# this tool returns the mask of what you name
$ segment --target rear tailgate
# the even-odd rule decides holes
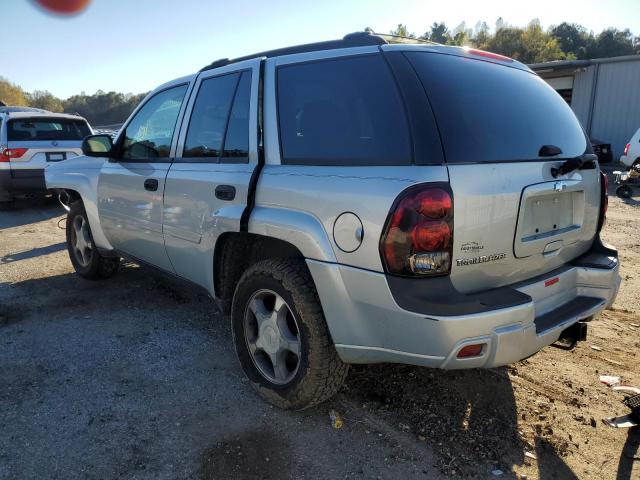
[[[29,118],[23,117],[9,120],[7,127],[7,147],[14,152],[10,159],[12,177],[19,178],[42,176],[43,169],[51,162],[61,161],[81,154],[81,140],[92,132],[84,120],[70,118],[38,117]]]
[[[583,131],[571,109],[561,97],[539,77],[509,61],[501,62],[430,52],[412,52],[405,54],[420,77],[431,102],[441,135],[454,197],[454,239],[451,274],[452,283],[462,292],[472,292],[515,283],[553,270],[588,250],[596,233],[600,203],[599,169]],[[582,168],[554,179],[550,170],[577,156],[585,162]],[[545,157],[557,149],[562,153]]]

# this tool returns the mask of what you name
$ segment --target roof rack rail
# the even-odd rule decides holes
[[[416,44],[439,45],[443,45],[426,39],[420,38],[391,34],[386,34],[378,33],[374,32],[373,35],[379,36],[383,39],[388,43],[405,44]]]
[[[232,59],[219,59],[201,69],[200,72],[250,59],[264,57],[268,58],[278,56],[300,53],[362,46],[381,45],[389,43],[380,35],[374,34],[369,31],[349,33],[341,39],[306,44],[295,46],[276,49],[257,53]]]

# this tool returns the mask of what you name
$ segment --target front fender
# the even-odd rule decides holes
[[[280,239],[294,245],[302,254],[305,258],[327,262],[336,263],[336,258],[328,236],[321,223],[317,218],[306,212],[276,207],[264,206],[254,207],[249,221],[248,232]]]
[[[97,203],[97,190],[99,177],[102,166],[106,160],[101,158],[84,157],[74,157],[74,158],[49,165],[45,170],[45,181],[48,189],[65,189],[77,192],[82,199],[91,229],[94,241],[97,247],[108,250],[114,249],[105,236],[100,224]]]

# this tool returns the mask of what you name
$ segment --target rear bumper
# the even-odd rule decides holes
[[[592,251],[571,264],[542,276],[507,288],[515,292],[512,306],[498,302],[498,308],[484,308],[481,300],[476,310],[466,304],[464,314],[444,316],[442,308],[434,314],[407,310],[397,303],[384,275],[359,269],[309,260],[308,264],[317,287],[329,328],[337,350],[343,361],[350,363],[369,363],[392,362],[450,369],[495,367],[512,363],[528,357],[557,340],[564,329],[577,322],[591,317],[611,305],[615,299],[620,283],[617,253],[604,247],[595,246]],[[481,355],[470,358],[456,358],[463,346],[484,343]],[[429,288],[427,279],[424,289]]]
[[[10,200],[13,195],[28,193],[46,192],[46,186],[43,169],[18,169],[2,168],[0,171],[0,201]]]

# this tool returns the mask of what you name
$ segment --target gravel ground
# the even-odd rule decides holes
[[[639,433],[605,427],[600,419],[625,412],[619,396],[597,381],[600,373],[620,374],[624,381],[640,385],[638,361],[640,306],[637,296],[639,282],[638,201],[612,198],[605,238],[620,249],[624,282],[616,305],[591,324],[589,340],[570,352],[550,347],[528,360],[503,369],[447,372],[397,365],[354,367],[342,392],[328,404],[303,412],[284,412],[271,407],[257,397],[243,377],[232,348],[228,324],[209,298],[183,284],[128,263],[117,276],[103,282],[88,282],[73,274],[64,243],[64,232],[56,226],[64,217],[58,206],[42,202],[20,202],[12,212],[0,212],[0,479],[83,478],[89,479],[336,478],[496,478],[493,470],[502,470],[501,478],[571,478],[623,479],[640,478]],[[344,428],[333,430],[328,413],[331,408],[342,413]]]

